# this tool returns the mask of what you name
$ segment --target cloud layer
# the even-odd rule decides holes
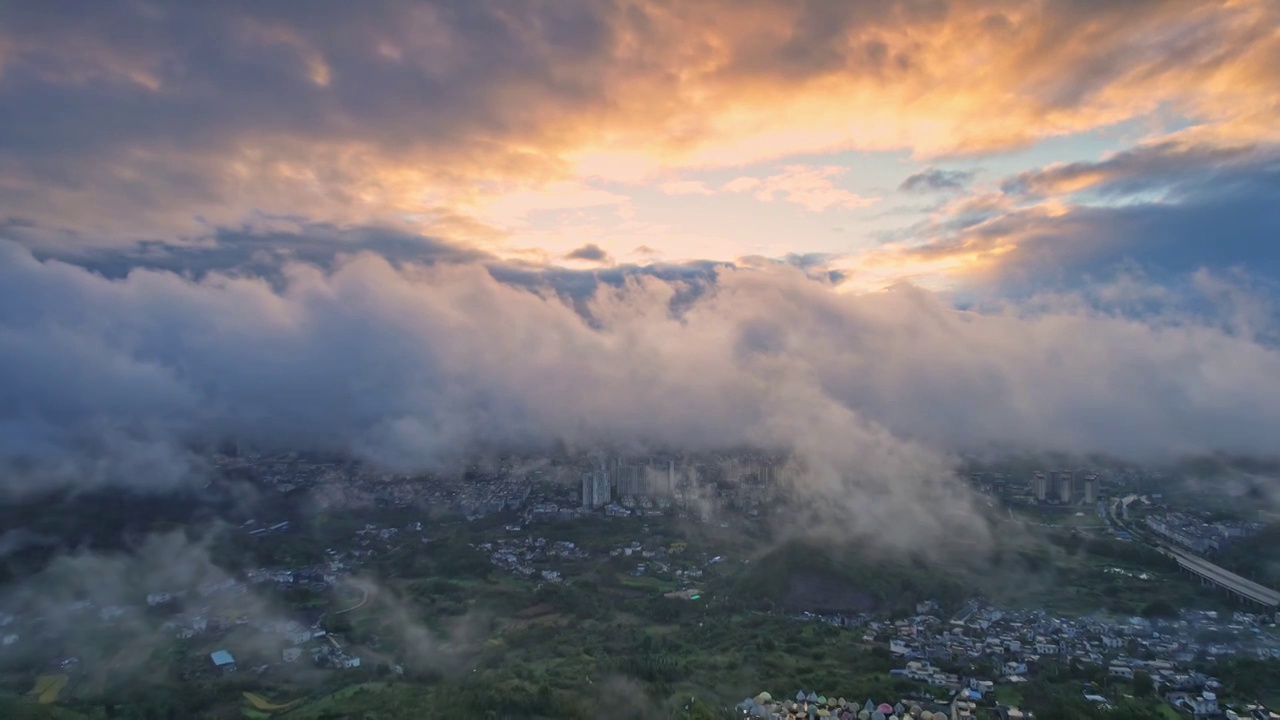
[[[1206,267],[1220,272],[1247,269],[1252,276],[1271,280],[1280,275],[1280,257],[1265,239],[1280,235],[1280,208],[1272,200],[1280,190],[1280,151],[1274,146],[1210,146],[1169,141],[1139,146],[1095,161],[1051,165],[1004,179],[996,188],[977,189],[952,199],[902,235],[902,242],[879,247],[862,258],[868,265],[881,263],[961,264],[953,280],[962,286],[996,294],[1025,296],[1048,287],[1061,287],[1114,274],[1117,269],[1136,264],[1164,285]]]
[[[949,453],[995,446],[1157,458],[1218,450],[1270,454],[1280,421],[1280,355],[1255,328],[1172,310],[1144,319],[1100,312],[1077,296],[1045,299],[1033,313],[957,311],[942,297],[909,286],[867,295],[840,293],[827,282],[787,265],[718,270],[714,280],[684,281],[637,274],[576,302],[543,286],[511,285],[476,263],[395,266],[370,253],[349,257],[330,270],[299,262],[286,265],[278,282],[214,272],[197,281],[162,270],[136,270],[116,281],[58,261],[39,261],[19,245],[0,244],[0,443],[11,490],[27,482],[172,482],[199,469],[186,444],[235,436],[260,445],[338,450],[401,468],[428,468],[492,449],[702,449],[752,445],[796,450],[812,470],[809,487],[851,504],[882,495],[886,514],[909,514],[923,490],[950,477]],[[1222,285],[1205,276],[1200,284],[1212,301]]]
[[[919,156],[1000,150],[1139,118],[1185,118],[1204,141],[1274,140],[1280,42],[1276,38],[1277,8],[1267,0],[1043,3],[1026,0],[900,0],[856,6],[837,0],[671,3],[654,0],[509,4],[476,0],[411,3],[378,0],[360,6],[247,3],[105,3],[61,1],[6,4],[0,15],[0,216],[37,243],[104,242],[173,236],[189,238],[269,217],[297,216],[328,223],[407,222],[419,230],[481,242],[504,234],[481,211],[491,200],[550,181],[599,175],[629,181],[664,168],[726,166],[831,150],[907,150]]]
[[[338,449],[391,467],[426,468],[490,449],[707,448],[752,444],[796,450],[807,488],[891,536],[898,520],[944,525],[920,500],[951,492],[949,453],[994,446],[1159,458],[1219,450],[1268,454],[1280,420],[1279,364],[1268,309],[1230,268],[1272,278],[1280,266],[1258,243],[1280,234],[1277,110],[1280,106],[1280,8],[1267,0],[1097,2],[1013,0],[750,0],[503,3],[497,0],[337,3],[107,3],[63,1],[0,5],[0,457],[10,489],[50,483],[170,483],[202,472],[190,444],[237,436],[260,445]],[[1115,137],[1121,151],[987,171],[1017,151],[1093,135]],[[851,290],[941,274],[963,293],[947,298],[902,283],[881,294]],[[893,213],[915,216],[905,229],[882,224]],[[627,265],[636,256],[670,259],[667,265]],[[957,296],[983,312],[956,310]]]

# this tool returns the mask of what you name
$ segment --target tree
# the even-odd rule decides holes
[[[1177,609],[1168,600],[1162,599],[1158,599],[1149,603],[1143,608],[1142,613],[1143,617],[1149,618],[1166,617],[1175,617],[1177,614]]]
[[[1133,682],[1134,692],[1137,697],[1145,697],[1153,694],[1155,689],[1153,680],[1149,673],[1140,670],[1134,673]]]
[[[716,710],[710,705],[700,699],[696,699],[687,707],[681,720],[720,720],[724,715]]]

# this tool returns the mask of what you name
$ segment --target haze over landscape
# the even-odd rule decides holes
[[[756,559],[795,536],[887,557],[939,560],[958,545],[984,554],[1039,530],[1002,528],[1015,478],[1041,506],[1059,491],[1030,473],[1055,465],[1073,468],[1062,500],[1115,531],[1137,496],[1162,508],[1148,473],[1104,475],[1099,495],[1094,467],[1164,467],[1214,456],[1253,466],[1193,479],[1194,493],[1250,495],[1247,522],[1273,523],[1280,503],[1276,440],[1280,435],[1280,253],[1280,5],[1268,0],[717,0],[254,2],[0,2],[0,501],[12,508],[119,492],[141,496],[234,490],[237,521],[258,517],[285,464],[259,467],[244,458],[326,456],[399,478],[470,479],[485,462],[498,477],[544,478],[592,512],[614,499],[660,493],[620,489],[621,466],[609,465],[606,499],[592,507],[582,472],[605,472],[606,457],[639,458],[672,498],[681,484],[768,485],[776,469],[795,507],[770,528]],[[222,524],[184,539],[132,540],[149,577],[194,579],[199,572],[152,567],[167,554],[213,568],[207,546]],[[75,554],[5,572],[110,578],[130,574],[117,559]],[[0,561],[50,531],[21,524],[25,536],[0,532]],[[388,576],[343,582],[391,603]],[[93,553],[106,544],[70,532],[50,546]],[[696,457],[764,452],[723,472]],[[128,510],[125,526],[157,533],[147,512]],[[313,496],[279,516],[322,514]],[[46,521],[59,512],[48,505],[12,516]],[[104,579],[115,604],[131,589]],[[388,614],[417,617],[403,597]],[[201,574],[235,583],[236,569]]]
[[[349,6],[6,3],[0,47],[0,220],[3,237],[4,456],[59,467],[81,443],[126,463],[181,461],[152,443],[233,434],[258,442],[334,447],[398,465],[423,466],[468,446],[785,444],[834,412],[871,446],[913,441],[947,452],[995,445],[1145,457],[1210,452],[1270,453],[1280,414],[1280,360],[1271,341],[1276,209],[1277,8],[1268,2],[918,2],[869,3],[377,3]]]

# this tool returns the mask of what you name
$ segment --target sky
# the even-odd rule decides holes
[[[469,448],[500,446],[807,444],[841,476],[852,463],[887,489],[899,474],[940,475],[953,453],[995,445],[1156,458],[1221,450],[1269,455],[1280,427],[1280,371],[1272,310],[1280,253],[1280,6],[1269,0],[884,0],[627,0],[209,3],[0,2],[0,419],[0,456],[19,477],[171,478],[198,464],[177,441],[217,436],[339,448],[388,464],[417,467]]]

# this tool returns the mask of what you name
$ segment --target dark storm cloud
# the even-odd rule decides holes
[[[898,189],[902,192],[931,192],[956,191],[965,189],[973,179],[975,173],[971,171],[946,170],[931,168],[926,169],[908,176],[901,184]]]
[[[593,243],[589,243],[573,250],[566,255],[567,259],[581,260],[595,262],[607,262],[610,258],[609,254],[598,245]]]

